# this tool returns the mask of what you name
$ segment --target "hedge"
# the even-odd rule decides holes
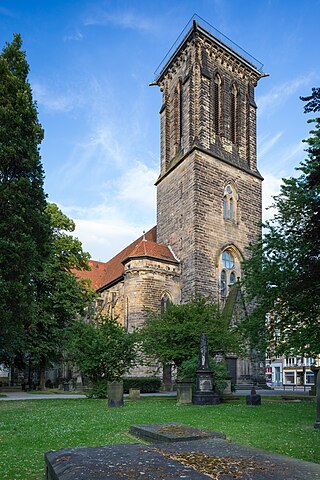
[[[129,388],[135,388],[140,389],[141,393],[153,393],[159,391],[161,384],[161,379],[154,377],[133,377],[129,378],[123,378],[123,383],[124,393],[129,393]]]

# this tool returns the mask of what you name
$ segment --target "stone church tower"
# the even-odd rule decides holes
[[[159,86],[163,97],[160,113],[161,137],[161,160],[160,175],[157,181],[157,243],[169,245],[181,264],[181,300],[186,301],[196,293],[212,297],[223,304],[228,294],[228,289],[241,275],[241,260],[246,256],[246,247],[260,233],[261,211],[261,176],[257,169],[256,158],[256,105],[254,99],[254,89],[259,79],[264,76],[254,65],[234,51],[194,21],[192,27],[164,67],[153,84]]]
[[[241,275],[241,261],[246,255],[246,248],[260,232],[261,212],[261,177],[256,166],[256,107],[254,99],[254,89],[259,79],[263,76],[250,56],[240,54],[194,21],[190,29],[162,69],[153,85],[159,86],[163,96],[160,114],[161,150],[160,174],[157,180],[157,225],[125,248],[106,263],[91,261],[92,272],[77,272],[78,276],[90,278],[98,294],[97,309],[117,318],[129,331],[144,324],[147,309],[163,310],[168,302],[178,303],[187,301],[196,293],[211,297],[222,308],[226,303],[230,287]],[[237,383],[248,380],[254,371],[250,362],[234,358],[233,377]],[[144,366],[136,368],[131,374],[137,376],[150,374]]]

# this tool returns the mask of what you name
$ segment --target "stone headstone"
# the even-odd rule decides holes
[[[261,404],[261,395],[257,394],[256,391],[255,387],[252,387],[250,395],[247,395],[246,398],[246,404],[249,405],[260,406]]]
[[[120,407],[124,405],[123,394],[123,381],[111,381],[113,382],[108,382],[108,407]]]
[[[130,388],[129,391],[129,399],[132,400],[136,400],[140,399],[140,389],[134,388]]]
[[[186,381],[182,380],[177,382],[176,386],[177,392],[177,404],[180,405],[187,405],[192,404],[192,393],[193,381]]]

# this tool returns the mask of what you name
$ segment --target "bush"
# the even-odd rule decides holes
[[[141,393],[153,393],[159,391],[161,385],[161,381],[159,378],[153,377],[134,377],[130,378],[123,378],[124,392],[125,393],[129,393],[129,389],[131,388],[135,388],[140,389]]]
[[[107,397],[107,380],[102,379],[98,379],[94,384],[92,389],[85,393],[88,399],[89,398],[93,398],[106,399]]]

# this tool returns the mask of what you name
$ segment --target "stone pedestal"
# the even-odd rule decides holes
[[[196,375],[196,391],[193,395],[192,399],[192,403],[196,405],[207,405],[216,404],[220,403],[220,398],[218,394],[213,391],[213,375],[211,371],[202,369],[201,370],[197,370]]]
[[[108,382],[108,407],[120,407],[124,405],[123,396],[123,381],[115,381],[113,382]]]
[[[180,405],[187,405],[192,404],[192,390],[193,382],[191,381],[180,381],[176,383],[177,395],[177,404]]]
[[[246,398],[246,403],[247,405],[260,406],[261,404],[261,395],[257,394],[253,394],[255,395],[248,395]]]
[[[261,404],[261,395],[257,394],[254,386],[251,390],[251,394],[246,396],[246,404],[249,405],[260,406]]]
[[[140,389],[134,388],[130,388],[129,391],[129,399],[132,400],[139,400],[140,398]]]

